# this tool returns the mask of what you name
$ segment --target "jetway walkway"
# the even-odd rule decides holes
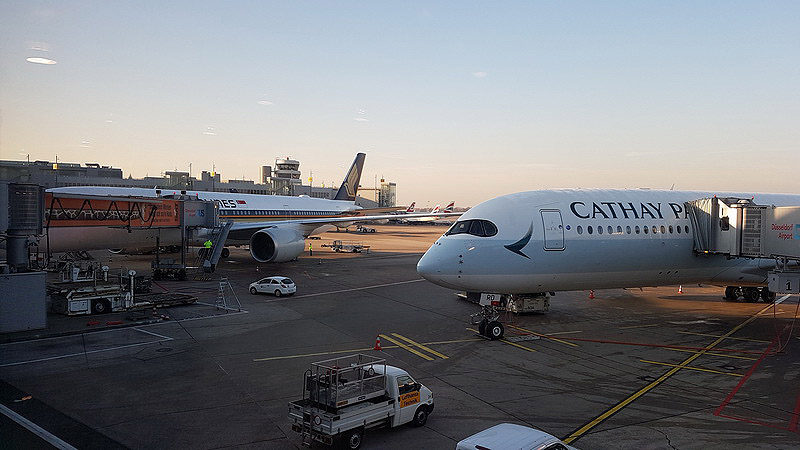
[[[769,273],[769,290],[776,293],[800,293],[800,206],[779,206],[754,204],[752,199],[728,197],[710,197],[687,202],[686,206],[694,233],[694,251],[698,254],[721,254],[733,258],[751,258],[772,259],[776,261],[776,269]]]

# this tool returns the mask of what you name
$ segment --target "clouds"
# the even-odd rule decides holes
[[[488,73],[484,71],[480,71],[476,72],[472,72],[473,77],[480,79],[485,78],[487,77]]]

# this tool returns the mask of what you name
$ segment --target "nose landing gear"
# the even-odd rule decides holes
[[[504,332],[504,326],[499,322],[500,314],[500,308],[492,305],[481,305],[481,311],[471,315],[471,323],[478,325],[479,334],[493,340],[498,340],[503,338]]]

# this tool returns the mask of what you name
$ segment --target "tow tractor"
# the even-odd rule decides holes
[[[428,388],[414,380],[405,370],[387,365],[385,359],[377,358],[362,353],[313,363],[303,376],[303,395],[301,399],[289,403],[288,408],[292,430],[301,434],[304,445],[310,445],[315,441],[328,445],[340,442],[345,448],[357,449],[361,446],[365,430],[381,426],[395,427],[408,423],[417,426],[423,426],[434,407],[433,396]]]
[[[329,247],[335,252],[369,253],[370,246],[359,242],[351,242],[339,240],[335,240],[330,244],[322,244],[321,247]]]

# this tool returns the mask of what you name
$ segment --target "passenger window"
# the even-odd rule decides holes
[[[639,226],[635,226],[635,234],[640,234],[640,228]]]
[[[603,228],[602,226],[598,226],[597,229],[597,233],[602,235],[603,233]]]
[[[653,224],[652,229],[653,234],[657,234],[658,230],[656,226],[654,225]]]
[[[581,225],[577,226],[577,233],[580,235],[584,234],[583,233],[583,229]]]
[[[685,226],[685,233],[688,234],[689,234],[689,227],[687,226]]]
[[[622,228],[621,226],[617,226],[617,232],[618,234],[622,234]]]
[[[592,226],[588,226],[587,229],[588,234],[593,234],[593,228]]]
[[[612,226],[608,226],[607,229],[608,234],[613,234],[613,230]]]
[[[643,230],[644,234],[648,234],[649,233],[649,229],[646,225],[644,228],[643,226]]]
[[[661,225],[660,228],[660,232],[663,234],[667,233],[666,232],[665,226]]]
[[[631,233],[631,228],[630,226],[626,226],[626,233],[630,235]]]
[[[672,234],[673,234],[673,227],[671,224],[669,227],[669,233]]]
[[[676,229],[678,234],[681,234],[681,226],[677,226]]]

